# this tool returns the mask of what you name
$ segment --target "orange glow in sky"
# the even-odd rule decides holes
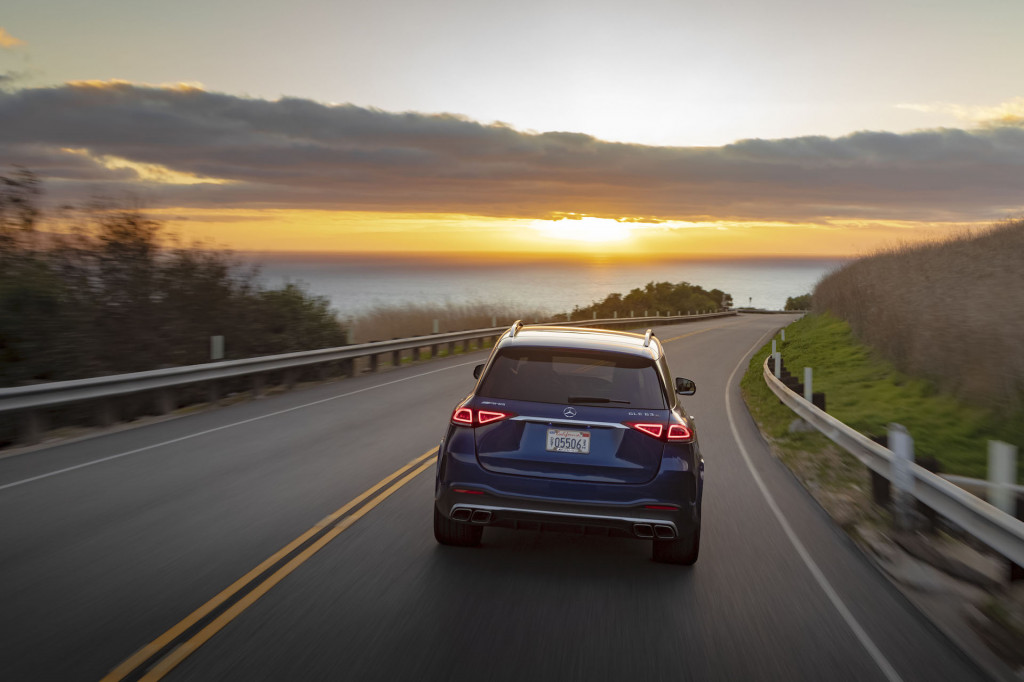
[[[781,255],[814,257],[848,256],[902,243],[935,240],[954,231],[987,228],[988,223],[974,225],[901,221],[839,221],[823,224],[719,221],[691,222],[629,222],[584,216],[577,219],[541,220],[498,218],[453,214],[423,214],[298,210],[232,210],[160,209],[148,212],[185,241],[242,251],[443,254],[490,254],[509,257],[533,255],[565,256],[611,255],[625,258],[738,256],[749,257]]]

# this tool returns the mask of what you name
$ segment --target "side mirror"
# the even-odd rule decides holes
[[[480,364],[475,366],[473,370],[473,374],[474,378],[479,379],[483,369],[484,369],[485,364]]]
[[[685,395],[687,396],[695,394],[696,390],[696,385],[692,380],[685,378],[676,378],[675,381],[676,393],[680,395]]]

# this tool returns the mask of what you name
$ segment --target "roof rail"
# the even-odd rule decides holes
[[[654,336],[653,330],[650,327],[646,330],[643,347],[650,347],[651,340]]]
[[[519,329],[523,327],[523,323],[522,320],[516,320],[511,326],[509,332],[509,337],[514,338]]]

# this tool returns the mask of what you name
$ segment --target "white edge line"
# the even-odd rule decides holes
[[[32,482],[139,453],[164,446],[173,444],[212,433],[276,416],[391,385],[472,364],[479,364],[474,362],[465,362],[382,383],[266,414],[240,421],[201,431],[177,438],[119,453],[6,484],[0,485],[0,491]]]
[[[824,593],[886,678],[892,682],[902,682],[902,679],[856,619],[822,572],[792,528],[774,499],[763,480],[754,467],[752,460],[743,444],[735,424],[730,398],[730,390],[738,370],[743,365],[745,359],[747,364],[752,353],[762,346],[765,339],[769,334],[765,334],[740,361],[733,370],[727,382],[725,398],[727,417],[736,443],[749,471],[771,510],[799,556]]]

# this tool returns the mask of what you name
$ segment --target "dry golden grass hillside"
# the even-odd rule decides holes
[[[927,246],[902,246],[854,262],[822,279],[814,293],[814,310],[827,311],[849,322],[855,334],[908,374],[925,377],[966,401],[1009,413],[1021,409],[1024,391],[1024,219],[999,225],[978,236],[962,236]]]

